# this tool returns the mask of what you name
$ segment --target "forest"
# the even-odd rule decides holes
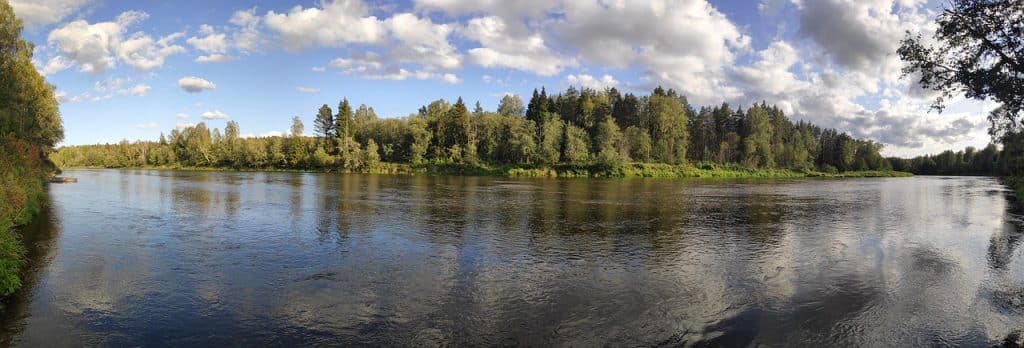
[[[0,1],[0,297],[6,296],[21,288],[20,271],[24,261],[25,248],[19,241],[15,228],[29,222],[40,210],[46,198],[45,186],[48,175],[56,169],[46,156],[63,137],[63,127],[53,86],[48,84],[32,63],[33,44],[21,38],[22,22],[16,18],[10,5],[5,1]]]
[[[696,109],[672,89],[655,88],[649,95],[638,96],[611,88],[601,91],[571,87],[561,93],[549,95],[545,89],[535,90],[528,103],[514,95],[504,95],[496,111],[485,111],[477,101],[472,111],[460,97],[454,104],[442,99],[433,101],[405,118],[378,118],[373,108],[361,104],[358,108],[343,98],[334,110],[327,103],[317,108],[312,126],[315,137],[306,137],[306,125],[297,117],[292,118],[291,135],[280,137],[242,137],[239,123],[230,120],[222,130],[201,123],[193,127],[172,130],[157,141],[122,142],[115,144],[63,147],[52,157],[57,164],[68,167],[208,167],[244,169],[282,169],[360,172],[389,172],[400,168],[454,168],[461,173],[483,168],[499,168],[502,173],[532,173],[527,170],[546,169],[540,173],[585,173],[589,175],[624,176],[641,164],[659,164],[661,168],[740,168],[748,170],[784,170],[801,173],[835,173],[857,171],[892,171],[891,163],[879,154],[882,145],[870,140],[857,139],[834,129],[825,129],[803,121],[793,122],[778,108],[763,102],[744,109],[724,104]]]

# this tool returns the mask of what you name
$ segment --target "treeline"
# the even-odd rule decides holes
[[[972,147],[959,151],[947,150],[939,154],[919,156],[910,159],[898,158],[887,158],[894,170],[923,175],[997,175],[1020,176],[1024,171],[1024,134],[1016,133],[1010,133],[1001,137],[1002,149],[998,148],[995,144],[990,144],[980,151]]]
[[[486,111],[477,102],[472,111],[460,97],[454,104],[444,100],[433,101],[406,118],[378,118],[373,109],[364,105],[356,108],[344,98],[335,111],[328,105],[319,106],[312,126],[316,137],[304,137],[305,125],[295,116],[290,135],[283,137],[241,138],[238,122],[229,121],[223,132],[201,123],[193,127],[172,130],[168,135],[161,134],[159,141],[122,142],[118,144],[63,147],[53,158],[61,166],[123,167],[164,166],[305,169],[368,171],[387,163],[470,166],[485,165],[512,165],[525,167],[576,166],[609,173],[630,162],[679,165],[689,163],[720,163],[760,169],[781,168],[832,173],[859,170],[890,170],[892,165],[879,154],[882,145],[869,140],[859,140],[833,129],[825,129],[802,121],[794,123],[778,108],[762,102],[743,109],[724,104],[694,110],[685,97],[659,87],[643,97],[610,88],[602,91],[570,87],[560,94],[548,95],[546,90],[535,91],[527,104],[514,94],[503,97],[496,112]]]
[[[16,18],[10,5],[4,0],[0,0],[0,297],[9,295],[22,286],[19,277],[25,251],[14,231],[14,227],[27,223],[39,210],[45,199],[45,185],[47,175],[56,168],[45,157],[63,137],[63,129],[58,106],[53,89],[37,71],[32,62],[33,45],[21,38],[22,22]]]

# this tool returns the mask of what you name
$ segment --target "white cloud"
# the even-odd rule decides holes
[[[208,111],[201,114],[200,117],[205,120],[226,120],[231,118],[229,115],[223,112],[217,110],[215,111]]]
[[[156,40],[149,36],[140,32],[134,34],[129,38],[120,44],[117,50],[119,59],[124,62],[139,70],[149,70],[163,66],[167,57],[185,52],[185,48],[172,43],[185,35],[182,33],[174,33],[160,38]]]
[[[592,0],[564,2],[564,17],[558,19],[550,26],[553,34],[565,48],[578,51],[584,62],[618,68],[639,67],[644,71],[644,76],[654,84],[661,84],[681,91],[698,103],[713,103],[741,95],[741,92],[730,86],[725,75],[727,68],[734,65],[736,57],[750,48],[750,37],[743,34],[740,28],[705,0],[660,1],[656,2],[638,1],[607,2]]]
[[[64,70],[71,66],[72,62],[60,56],[55,56],[50,59],[42,69],[40,69],[40,73],[45,76],[47,75],[51,75]]]
[[[134,96],[144,96],[148,95],[152,88],[151,86],[144,84],[138,84],[130,89],[130,94]]]
[[[147,13],[132,11],[120,14],[115,21],[91,24],[84,20],[74,21],[52,31],[48,36],[47,41],[55,45],[60,55],[78,65],[83,72],[102,73],[115,67],[117,62],[121,61],[139,70],[150,70],[162,66],[168,56],[185,52],[184,48],[173,42],[182,37],[183,33],[174,33],[155,40],[145,33],[137,32],[126,38],[128,28],[148,18]]]
[[[442,75],[441,78],[442,81],[451,84],[458,84],[462,82],[462,80],[457,76],[454,74],[448,73]]]
[[[326,68],[322,66],[315,66],[311,68],[311,71],[316,72],[325,72],[326,70]]]
[[[229,47],[226,34],[222,33],[217,33],[213,27],[207,24],[203,24],[200,28],[200,33],[206,35],[202,37],[194,36],[189,38],[186,42],[198,50],[208,53],[223,54],[227,52]]]
[[[222,54],[211,54],[209,55],[203,55],[196,58],[194,62],[201,63],[223,63],[232,61],[237,59],[235,57]]]
[[[304,8],[300,6],[295,6],[286,13],[277,13],[270,10],[262,20],[268,28],[279,36],[283,45],[292,50],[298,50],[311,47],[341,47],[353,43],[377,43],[384,39],[385,30],[382,22],[375,17],[369,15],[369,9],[362,1],[354,0],[338,0],[325,3],[321,3],[322,7]]]
[[[516,1],[498,0],[414,0],[415,8],[423,10],[440,10],[454,16],[464,15],[484,12],[498,15],[504,18],[519,18],[526,17],[533,18],[540,17],[556,7],[559,1],[543,0],[520,0]]]
[[[204,23],[200,28],[199,33],[203,35],[202,37],[196,36],[190,37],[186,42],[198,50],[206,54],[198,56],[195,60],[198,63],[223,63],[233,61],[236,57],[229,55],[231,44],[226,33],[218,33],[214,27]]]
[[[580,85],[587,88],[598,90],[602,90],[608,87],[615,87],[620,83],[613,76],[606,74],[599,78],[585,74],[581,74],[579,75],[568,75],[567,80],[570,85]]]
[[[175,128],[180,131],[189,128],[195,127],[196,125],[195,123],[187,122],[178,122]]]
[[[112,93],[123,89],[122,87],[132,82],[131,78],[108,78],[103,80],[98,81],[93,83],[93,91],[101,94],[108,93]]]
[[[143,129],[154,129],[159,127],[159,125],[155,123],[151,122],[150,123],[144,124],[138,124],[137,123],[136,128]]]
[[[393,37],[403,43],[392,50],[391,57],[401,62],[410,62],[443,69],[457,69],[462,67],[463,56],[448,40],[448,36],[454,31],[454,26],[446,24],[435,24],[428,18],[419,18],[415,15],[409,13],[395,14],[383,23]]]
[[[65,91],[61,90],[57,90],[54,94],[55,98],[57,99],[58,103],[64,103],[68,98],[67,99],[68,93]]]
[[[481,47],[473,48],[468,51],[471,60],[476,64],[486,67],[504,67],[531,72],[544,76],[549,76],[557,74],[566,67],[577,66],[577,61],[573,58],[563,58],[553,53],[541,35],[536,33],[518,33],[510,28],[502,18],[495,16],[476,18],[470,20],[467,27],[463,33],[466,37],[479,42]]]
[[[736,80],[759,92],[758,94],[777,97],[785,92],[807,87],[807,83],[798,79],[791,69],[799,60],[799,52],[788,43],[784,41],[776,41],[758,54],[761,59],[752,64],[736,68],[735,74]]]
[[[359,72],[375,71],[383,69],[384,67],[383,57],[374,52],[366,52],[358,54],[354,54],[348,58],[337,58],[330,61],[328,66],[341,69],[348,73]]]
[[[320,90],[317,88],[311,87],[300,86],[296,87],[296,92],[311,94],[318,93]]]
[[[69,15],[75,12],[87,4],[90,0],[12,0],[10,3],[17,17],[23,20],[26,25],[31,28],[43,26],[59,22]]]
[[[259,28],[263,20],[256,14],[256,9],[252,8],[247,10],[236,11],[232,16],[229,22],[236,27],[232,34],[233,46],[244,53],[257,50],[264,41],[260,33]]]
[[[211,90],[216,88],[215,84],[207,80],[198,77],[192,76],[187,76],[178,80],[179,86],[187,92],[192,93],[198,93],[204,90]]]
[[[190,118],[190,115],[183,113],[179,113],[174,116],[178,119],[186,119]]]
[[[884,77],[892,83],[898,77],[901,64],[895,51],[906,31],[929,33],[934,30],[925,2],[915,1],[876,0],[870,1],[846,0],[828,0],[806,1],[791,0],[797,6],[800,26],[799,33],[822,48],[822,54],[841,67],[868,73],[875,77]]]

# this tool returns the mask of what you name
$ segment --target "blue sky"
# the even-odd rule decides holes
[[[288,129],[292,115],[302,118],[308,128],[318,107],[325,103],[334,107],[343,96],[357,104],[368,104],[384,117],[405,117],[430,100],[463,98],[492,110],[506,92],[527,96],[536,86],[558,91],[572,85],[599,88],[610,86],[640,94],[660,84],[680,91],[696,105],[728,103],[741,106],[762,100],[778,104],[791,116],[885,143],[887,154],[907,156],[969,146],[984,146],[988,141],[985,118],[993,103],[955,100],[943,114],[927,113],[933,94],[900,77],[900,63],[894,52],[906,30],[930,33],[937,4],[926,0],[767,0],[757,1],[501,0],[323,1],[208,1],[12,0],[16,14],[27,22],[26,36],[36,44],[36,65],[59,90],[66,131],[65,144],[86,144],[157,138],[162,131],[200,122],[222,129],[228,118],[238,121],[245,135],[269,135]]]

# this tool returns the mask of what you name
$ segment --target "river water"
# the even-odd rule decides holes
[[[431,346],[435,345],[612,346],[662,345],[887,346],[940,345],[989,346],[1024,328],[1024,229],[1006,189],[994,178],[915,177],[883,179],[715,181],[619,179],[511,180],[506,178],[345,175],[340,174],[68,170],[77,184],[50,185],[51,207],[23,232],[31,257],[26,287],[0,315],[0,345],[32,346],[333,345]]]

